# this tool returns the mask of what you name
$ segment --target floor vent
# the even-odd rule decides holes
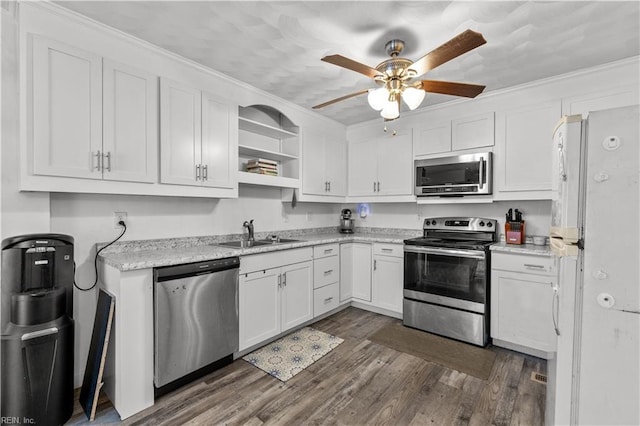
[[[544,374],[539,373],[535,372],[532,372],[531,375],[531,380],[532,380],[539,383],[546,384],[547,384],[547,376]]]

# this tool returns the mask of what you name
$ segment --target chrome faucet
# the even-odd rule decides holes
[[[252,242],[255,241],[254,237],[254,233],[253,218],[252,220],[243,222],[243,227],[248,229],[248,241]]]

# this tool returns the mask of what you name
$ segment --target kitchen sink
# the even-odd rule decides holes
[[[216,245],[228,247],[239,248],[246,248],[278,244],[291,243],[301,241],[296,239],[278,238],[273,239],[267,239],[251,241],[245,240],[239,240],[217,243]]]
[[[231,241],[218,243],[215,245],[237,248],[247,248],[261,246],[270,245],[273,243],[270,241],[259,241],[237,240],[235,241]]]

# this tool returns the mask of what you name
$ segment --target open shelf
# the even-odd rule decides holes
[[[299,179],[291,178],[280,176],[272,176],[240,171],[238,174],[239,183],[248,184],[267,186],[285,188],[299,188]]]
[[[239,145],[239,155],[244,156],[262,158],[281,161],[292,160],[297,159],[297,156],[275,151],[257,148],[249,146],[243,145]]]
[[[269,137],[277,139],[283,139],[295,137],[297,136],[297,133],[284,129],[265,124],[246,118],[239,116],[239,126],[240,130],[244,130],[249,132],[263,135]]]

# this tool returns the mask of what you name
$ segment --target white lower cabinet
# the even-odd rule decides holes
[[[554,325],[554,289],[557,283],[552,257],[492,252],[491,291],[491,335],[494,344],[547,359],[556,349],[556,337]]]
[[[314,247],[314,317],[316,317],[330,311],[338,306],[340,302],[340,276],[341,272],[339,255],[340,249],[339,244],[327,244]]]
[[[313,267],[311,253],[311,248],[300,249],[249,256],[241,258],[241,264],[239,286],[239,347],[240,351],[251,347],[313,318]]]
[[[403,246],[396,244],[374,244],[373,249],[372,299],[372,303],[381,308],[390,310],[398,313],[402,313],[403,301],[403,270],[404,266],[403,257]]]
[[[372,264],[371,253],[371,244],[365,243],[346,243],[341,245],[340,250],[341,261],[340,300],[342,301],[351,297],[356,300],[371,302],[371,268]]]

